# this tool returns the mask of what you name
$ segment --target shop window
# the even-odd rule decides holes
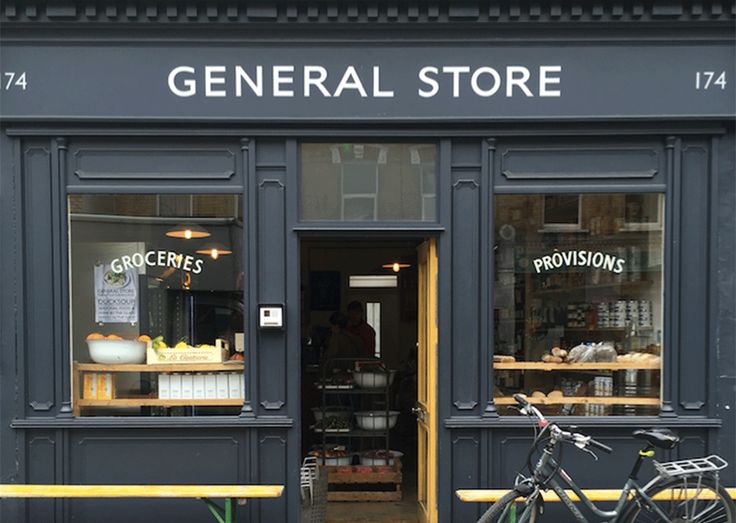
[[[300,218],[305,220],[359,221],[436,221],[435,171],[436,147],[430,144],[351,143],[304,143],[301,147]]]
[[[115,415],[158,416],[239,414],[244,398],[243,244],[242,201],[239,195],[107,194],[73,194],[68,199],[71,314],[72,402],[76,416]]]
[[[494,202],[495,214],[494,357],[494,400],[501,414],[513,414],[513,393],[524,393],[549,415],[653,415],[658,413],[660,401],[661,363],[666,348],[662,347],[663,317],[663,194],[574,194],[496,195]]]

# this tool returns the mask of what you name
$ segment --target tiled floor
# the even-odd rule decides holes
[[[328,504],[327,517],[327,523],[346,523],[350,522],[361,523],[418,523],[417,513],[416,496],[406,494],[401,502],[332,502]]]

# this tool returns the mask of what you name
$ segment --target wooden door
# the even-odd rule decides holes
[[[417,403],[414,411],[417,417],[418,445],[418,500],[420,521],[430,523],[437,522],[436,494],[437,454],[437,424],[436,407],[437,379],[437,265],[436,242],[432,238],[418,247],[418,340],[417,363],[418,372]]]

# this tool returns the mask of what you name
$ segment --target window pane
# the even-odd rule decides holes
[[[195,415],[239,413],[243,396],[243,283],[241,198],[237,195],[110,195],[88,194],[69,196],[71,312],[74,411],[78,415]]]
[[[305,220],[386,221],[435,221],[436,211],[427,205],[435,202],[435,174],[436,148],[433,144],[335,143],[304,143],[301,147],[300,217]]]
[[[495,197],[494,374],[495,378],[494,399],[501,413],[514,414],[512,394],[523,392],[549,415],[656,415],[659,408],[663,321],[662,299],[663,261],[662,194],[541,194],[536,195],[499,195]]]

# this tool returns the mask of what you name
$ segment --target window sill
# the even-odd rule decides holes
[[[201,417],[90,417],[68,418],[50,418],[34,417],[22,419],[15,419],[10,423],[11,428],[18,429],[67,428],[71,429],[96,428],[138,429],[143,428],[227,428],[290,428],[294,426],[294,421],[291,417],[277,416],[247,417],[231,416],[203,416]]]
[[[710,418],[702,416],[693,416],[671,417],[664,418],[656,416],[551,416],[547,419],[563,425],[569,425],[605,428],[610,427],[640,427],[644,426],[651,427],[661,426],[683,428],[721,428],[722,420],[715,418]],[[456,416],[444,419],[444,428],[453,429],[473,428],[478,429],[487,428],[491,429],[512,428],[531,428],[534,423],[521,416],[508,416],[488,417],[470,416],[466,417]]]

